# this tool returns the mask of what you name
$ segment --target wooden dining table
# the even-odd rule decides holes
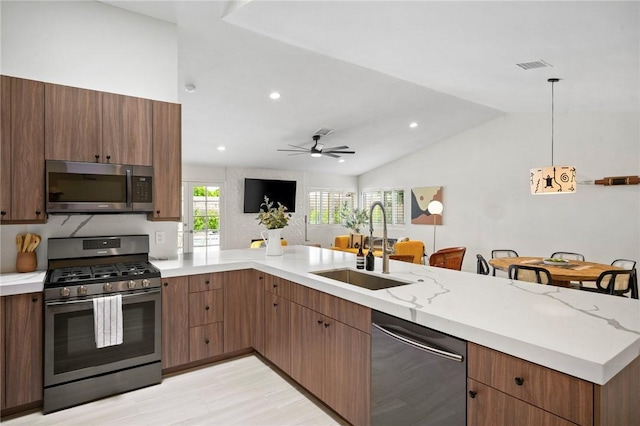
[[[548,265],[544,263],[545,257],[504,257],[490,259],[488,263],[496,269],[507,272],[510,265],[523,265],[540,267],[546,269],[550,274],[553,281],[551,284],[564,287],[570,287],[570,281],[596,281],[602,272],[609,270],[622,270],[624,269],[607,264],[574,260],[568,260],[568,262],[556,265]]]

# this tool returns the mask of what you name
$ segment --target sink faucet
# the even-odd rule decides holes
[[[383,205],[379,200],[371,204],[369,215],[369,221],[370,235],[373,236],[372,215],[374,209],[376,205],[379,206],[382,212],[383,232],[383,244],[382,248],[383,252],[383,274],[389,274],[389,260],[387,250],[388,238],[387,234],[386,213]],[[370,241],[370,248],[372,245],[374,241]]]

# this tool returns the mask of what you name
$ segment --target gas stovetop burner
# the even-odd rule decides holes
[[[148,262],[143,261],[139,262],[134,262],[110,264],[88,266],[84,267],[74,267],[55,269],[50,272],[50,276],[47,283],[51,285],[71,283],[78,284],[89,281],[100,280],[105,281],[127,279],[134,277],[139,278],[149,277],[153,275],[158,275],[158,270]]]

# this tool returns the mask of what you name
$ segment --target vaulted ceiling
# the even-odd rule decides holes
[[[550,111],[550,76],[563,79],[555,86],[556,112],[640,112],[640,10],[638,2],[492,1],[253,1],[231,2],[187,1],[103,2],[177,24],[179,42],[179,86],[195,85],[193,94],[181,90],[180,101],[183,105],[183,161],[218,166],[273,168],[358,175],[507,113]],[[291,144],[311,147],[313,133],[321,127],[335,130],[321,141],[325,146],[346,145],[357,152],[346,156],[343,163],[326,156],[319,158],[276,151]],[[275,90],[282,96],[274,101],[269,96]],[[522,69],[521,63],[533,63],[534,68]]]

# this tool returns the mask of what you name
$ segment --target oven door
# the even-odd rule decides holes
[[[57,301],[45,302],[45,338],[44,381],[45,387],[150,363],[161,361],[161,293],[159,288],[143,292],[122,294],[123,326],[123,344],[97,349],[95,341],[93,311],[93,298],[79,300]]]

